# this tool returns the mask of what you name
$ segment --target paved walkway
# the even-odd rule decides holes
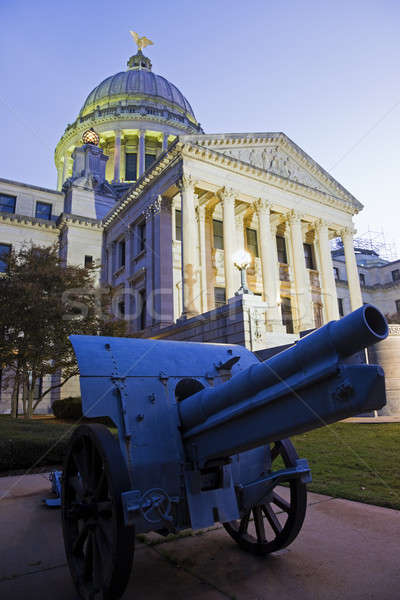
[[[147,538],[153,545],[137,542],[134,569],[124,600],[371,600],[400,600],[400,512],[310,493],[307,517],[301,533],[290,547],[265,559],[253,557],[240,550],[220,526],[203,534],[166,542],[154,533]],[[5,600],[77,600],[65,560],[60,522],[60,510],[42,508],[41,497],[49,495],[49,483],[45,475],[30,475],[22,478],[16,477],[0,478],[0,547],[0,599]]]

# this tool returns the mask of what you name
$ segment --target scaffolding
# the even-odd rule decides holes
[[[354,238],[354,246],[355,248],[375,253],[382,259],[390,262],[395,261],[398,257],[396,242],[393,241],[389,242],[386,238],[384,231],[375,231],[368,229],[368,231]],[[343,243],[340,237],[339,237],[332,240],[331,246],[332,250],[338,250],[343,248]]]

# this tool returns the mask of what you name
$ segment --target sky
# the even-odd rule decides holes
[[[154,40],[154,46],[145,49],[153,64],[153,71],[164,76],[176,85],[188,99],[206,133],[283,131],[344,186],[365,206],[354,221],[359,235],[369,231],[381,233],[396,257],[400,256],[399,209],[400,194],[397,177],[400,172],[400,117],[399,38],[400,2],[396,0],[318,0],[249,0],[153,1],[55,0],[0,0],[0,177],[51,188],[56,186],[54,149],[67,124],[73,122],[89,92],[105,78],[126,68],[126,60],[137,51],[128,30],[134,30]]]

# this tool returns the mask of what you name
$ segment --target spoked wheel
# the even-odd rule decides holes
[[[265,555],[285,547],[295,539],[301,528],[305,517],[306,507],[306,486],[298,479],[289,481],[289,500],[284,499],[275,489],[272,491],[271,502],[254,506],[244,514],[241,520],[224,523],[224,527],[234,540],[245,550],[257,555]],[[281,456],[286,467],[295,466],[298,455],[289,439],[277,441],[271,449],[271,458],[272,464]]]
[[[132,566],[134,550],[134,527],[126,527],[124,523],[121,498],[121,493],[130,489],[130,483],[126,464],[117,441],[105,426],[97,424],[79,426],[72,436],[64,464],[62,503],[62,519],[65,550],[72,577],[81,598],[85,600],[118,600],[122,595],[128,582]]]

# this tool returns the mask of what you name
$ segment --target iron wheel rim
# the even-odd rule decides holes
[[[297,537],[304,521],[307,505],[307,497],[306,486],[298,478],[289,482],[290,497],[289,502],[273,489],[271,502],[254,506],[245,512],[240,519],[223,524],[226,530],[237,543],[245,550],[257,555],[266,555],[286,547]],[[271,449],[271,463],[281,456],[286,467],[295,466],[298,455],[290,439],[277,441]],[[253,516],[255,535],[249,533],[249,527]]]
[[[62,520],[65,550],[72,578],[81,598],[85,600],[115,600],[121,597],[127,585],[131,571],[134,551],[134,527],[126,527],[124,522],[121,498],[121,493],[130,489],[130,483],[126,464],[117,441],[104,425],[93,424],[79,426],[72,435],[64,463],[62,501]]]

